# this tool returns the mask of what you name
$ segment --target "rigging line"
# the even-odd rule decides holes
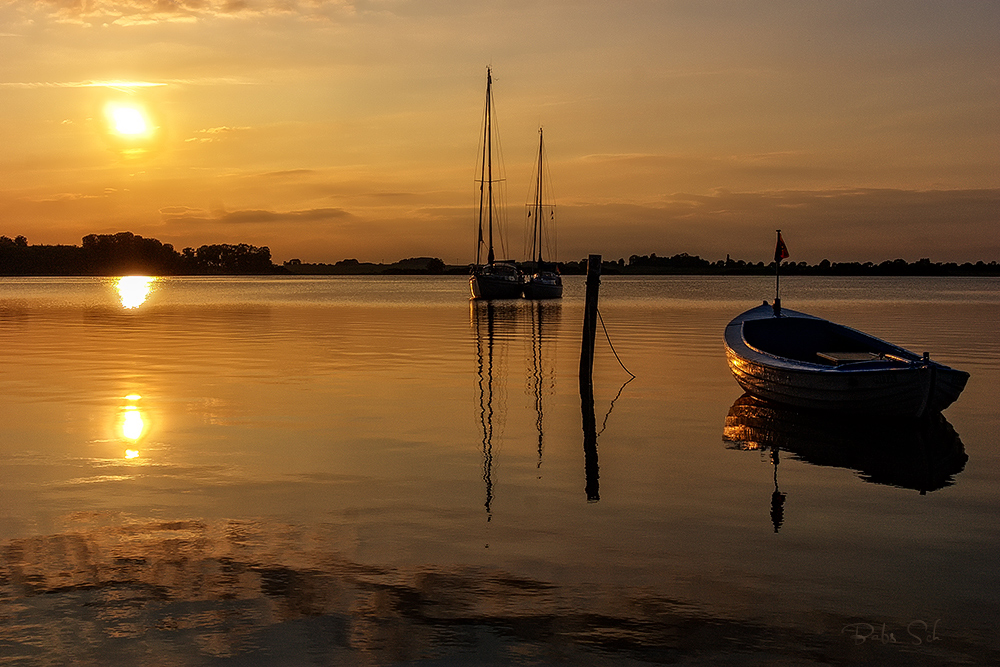
[[[621,360],[614,347],[612,343],[608,332],[606,326],[600,313],[600,309],[597,309],[597,313],[605,333],[610,346],[616,358],[623,369],[627,373],[634,379],[636,376],[627,369]]]

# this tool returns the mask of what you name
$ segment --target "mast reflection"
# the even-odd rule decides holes
[[[543,396],[554,394],[555,376],[552,361],[553,356],[551,352],[543,354],[543,342],[554,344],[555,338],[549,339],[549,326],[558,325],[561,313],[560,304],[541,300],[530,301],[532,345],[531,389],[536,413],[537,447],[538,455],[537,468],[541,469],[544,446],[543,407]]]
[[[922,495],[955,484],[954,477],[963,470],[968,459],[961,439],[946,418],[940,413],[918,420],[875,419],[817,413],[792,408],[744,394],[732,405],[726,419],[722,438],[731,449],[769,451],[774,469],[775,489],[772,495],[772,519],[776,533],[783,519],[784,495],[778,490],[777,473],[780,451],[788,452],[796,459],[813,465],[838,467],[856,471],[865,482],[916,490]]]
[[[485,507],[488,521],[492,519],[494,447],[500,445],[507,409],[506,393],[510,342],[519,339],[524,341],[525,328],[530,324],[530,363],[525,368],[527,379],[526,390],[531,393],[534,405],[537,440],[537,468],[541,467],[544,450],[544,397],[554,393],[555,381],[554,359],[548,347],[554,340],[555,325],[559,323],[561,312],[560,304],[556,302],[512,300],[470,300],[470,316],[477,343],[477,377],[481,442],[483,458],[483,480],[486,491]]]
[[[492,520],[494,439],[500,439],[506,414],[506,346],[499,343],[507,340],[516,322],[519,303],[487,300],[470,300],[471,317],[477,340],[477,372],[479,395],[479,413],[483,462],[483,477],[486,493],[484,505],[488,521]]]

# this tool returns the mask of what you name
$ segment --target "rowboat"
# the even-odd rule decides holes
[[[969,373],[932,361],[927,353],[920,355],[860,331],[810,315],[770,305],[766,302],[741,314],[727,325],[724,337],[728,364],[736,380],[745,391],[755,396],[801,408],[851,413],[919,417],[941,412],[959,397],[969,378]]]

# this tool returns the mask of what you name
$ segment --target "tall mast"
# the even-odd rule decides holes
[[[480,206],[478,220],[478,235],[476,255],[476,264],[481,265],[481,254],[483,243],[483,218],[486,178],[487,161],[484,153],[484,157],[481,167],[481,173],[479,181],[480,185]],[[490,95],[490,71],[488,67],[487,92],[487,99],[484,122],[483,138],[484,152],[489,141],[489,134],[488,130],[490,123],[489,99]]]
[[[491,71],[488,67],[487,75],[486,116],[486,145],[485,143],[486,156],[485,160],[488,179],[488,195],[487,199],[488,209],[489,240],[488,259],[488,263],[492,264],[495,260],[493,237],[493,190],[492,167],[491,155],[492,151],[492,140],[491,136],[492,132],[491,105]]]
[[[537,173],[536,194],[533,239],[533,244],[536,244],[536,255],[537,265],[536,270],[541,270],[542,254],[542,229],[541,225],[542,205],[543,194],[542,190],[543,184],[542,178],[543,162],[543,131],[541,127],[539,129],[539,147]]]

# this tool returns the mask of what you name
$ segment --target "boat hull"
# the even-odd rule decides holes
[[[793,311],[782,310],[780,317],[775,317],[772,307],[765,304],[741,314],[727,326],[725,336],[727,359],[735,379],[746,392],[762,398],[805,409],[917,417],[942,411],[958,398],[968,379],[968,373],[948,367],[877,338],[831,322]],[[834,345],[847,350],[820,349]]]
[[[523,293],[525,298],[534,300],[545,299],[554,299],[561,298],[563,294],[563,288],[561,277],[556,274],[547,275],[541,274],[535,274],[525,281],[523,288]]]
[[[470,278],[470,289],[473,298],[490,300],[495,299],[516,299],[521,297],[524,285],[523,275],[511,264],[496,263],[479,267]]]

